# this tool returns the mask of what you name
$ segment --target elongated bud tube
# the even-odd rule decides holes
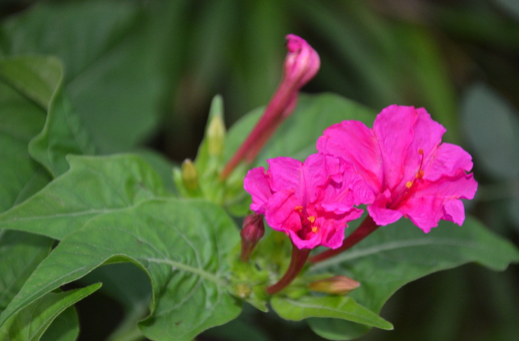
[[[309,284],[308,288],[313,291],[326,293],[338,295],[345,295],[352,291],[360,286],[360,283],[350,278],[341,275],[337,275],[326,279],[315,281]]]
[[[243,262],[247,262],[249,259],[251,254],[259,240],[263,237],[264,233],[264,229],[263,216],[256,213],[253,213],[245,217],[240,235],[241,235],[241,255],[240,257]]]
[[[311,251],[311,249],[299,249],[296,245],[292,243],[292,251],[291,260],[289,266],[287,270],[283,276],[278,282],[273,285],[266,288],[266,292],[270,295],[277,293],[282,290],[292,282],[297,276],[303,268],[306,262]]]
[[[182,163],[181,168],[182,182],[187,190],[192,191],[199,189],[198,177],[198,173],[193,162],[189,159],[187,159]]]
[[[286,35],[288,53],[285,60],[284,67],[284,74],[281,83],[267,106],[263,115],[249,135],[224,168],[220,176],[221,180],[225,180],[239,163],[243,160],[249,163],[254,160],[257,155],[273,133],[281,123],[285,119],[292,113],[296,106],[298,93],[301,87],[302,87],[315,76],[320,67],[320,59],[316,51],[303,39],[293,34]]]

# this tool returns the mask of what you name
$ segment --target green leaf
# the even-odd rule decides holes
[[[129,155],[116,155],[108,157],[69,156],[70,170],[52,182],[38,193],[23,203],[0,215],[0,228],[6,228],[31,232],[48,236],[60,240],[72,232],[80,228],[88,221],[97,216],[109,214],[118,211],[124,211],[137,205],[144,200],[165,195],[160,177],[150,166],[137,156]]]
[[[45,119],[45,112],[36,105],[24,97],[11,87],[6,85],[0,81],[0,158],[2,162],[0,169],[0,212],[5,211],[34,193],[42,187],[50,180],[45,169],[32,160],[27,150],[29,142],[43,127]],[[0,60],[0,68],[5,71],[5,60]]]
[[[205,329],[225,323],[235,318],[241,311],[240,305],[228,292],[229,267],[227,263],[227,256],[239,239],[236,227],[231,218],[219,207],[203,201],[171,199],[152,199],[121,211],[94,217],[81,229],[65,238],[47,259],[43,261],[0,317],[0,325],[22,308],[60,286],[82,277],[104,263],[131,261],[145,271],[151,279],[153,295],[150,307],[151,316],[139,324],[145,337],[155,340],[190,340]]]
[[[508,102],[485,84],[480,83],[470,87],[465,96],[462,109],[462,124],[465,134],[475,153],[476,159],[487,171],[496,176],[506,178],[519,175],[519,120],[516,112]]]
[[[29,143],[29,151],[32,157],[45,166],[54,177],[62,173],[69,167],[64,157],[68,154],[92,154],[94,150],[87,134],[83,129],[78,117],[65,97],[62,92],[63,67],[57,59],[48,57],[39,57],[34,56],[5,59],[0,62],[0,77],[25,97],[35,102],[44,110],[48,112],[45,124],[42,131]]]
[[[461,228],[444,220],[427,235],[415,226],[407,219],[401,219],[396,223],[382,227],[351,249],[335,257],[312,266],[309,271],[314,272],[324,271],[347,276],[360,282],[361,286],[348,295],[363,306],[375,312],[379,312],[383,305],[399,288],[412,281],[437,271],[453,268],[473,261],[494,270],[504,270],[512,262],[519,262],[519,252],[511,243],[492,233],[479,222],[469,216]],[[320,319],[309,319],[309,324],[315,332],[324,337],[336,336],[332,338],[348,339],[348,335],[341,335],[341,330],[348,331],[340,322],[331,323]]]
[[[14,58],[5,58],[0,61],[0,78],[5,82],[39,106],[44,110],[46,110],[53,95],[61,79],[62,68],[60,63],[57,59],[50,57],[23,56]]]
[[[43,341],[76,341],[79,334],[79,323],[77,313],[74,307],[71,306],[58,316],[54,320],[48,328],[43,335],[40,340]]]
[[[39,54],[54,54],[62,60],[67,71],[64,81],[64,86],[87,129],[101,152],[112,152],[126,150],[146,137],[158,124],[157,104],[163,88],[164,76],[160,71],[158,59],[164,58],[153,44],[157,43],[152,35],[157,33],[148,29],[149,19],[144,11],[145,7],[136,2],[106,1],[95,2],[51,3],[34,5],[28,10],[5,21],[0,27],[0,48],[4,55]],[[52,34],[42,34],[42,32],[52,32]]]
[[[15,231],[0,230],[0,313],[4,310],[12,299],[18,292],[32,272],[43,259],[50,253],[53,242],[51,239],[23,232]]]
[[[150,149],[140,148],[133,152],[144,160],[151,165],[154,170],[159,174],[166,190],[178,196],[178,191],[172,179],[172,171],[174,167],[178,165],[165,157],[165,156],[157,152]]]
[[[38,341],[46,330],[56,318],[59,315],[75,303],[99,289],[102,284],[95,284],[89,287],[58,293],[49,293],[28,305],[17,313],[9,318],[0,328],[0,339],[4,340],[21,341]]]
[[[60,84],[51,100],[49,107],[46,123],[41,133],[32,140],[29,145],[29,151],[32,157],[45,166],[54,177],[61,175],[68,170],[67,155],[72,154],[87,155],[94,154],[95,150],[86,131],[84,130],[78,117],[72,108],[70,102],[63,95]]]
[[[304,296],[298,299],[294,299],[278,296],[274,296],[271,301],[273,309],[283,318],[296,321],[311,317],[330,318],[336,318],[359,323],[383,329],[389,330],[394,329],[392,325],[374,313],[358,304],[351,298],[347,296],[330,296],[317,297],[313,296]]]

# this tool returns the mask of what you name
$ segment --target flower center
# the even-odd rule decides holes
[[[300,217],[301,223],[301,227],[302,227],[300,231],[298,231],[298,234],[301,239],[306,239],[311,236],[308,235],[310,234],[314,234],[318,232],[320,227],[313,225],[316,220],[316,216],[307,216],[307,214],[303,212],[303,207],[301,206],[297,206],[296,205],[295,210],[298,214]]]
[[[424,152],[422,148],[417,151],[420,156],[420,165],[418,170],[415,174],[415,178],[411,181],[406,182],[406,187],[402,194],[398,198],[388,205],[390,209],[396,209],[398,206],[409,198],[413,192],[419,180],[423,179],[424,174],[423,167],[424,156]]]

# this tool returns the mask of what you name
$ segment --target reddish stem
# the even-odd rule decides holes
[[[280,291],[290,284],[297,276],[301,270],[304,266],[307,260],[310,253],[311,249],[300,249],[292,243],[292,256],[290,264],[286,272],[282,278],[275,284],[267,288],[266,287],[266,292],[271,295],[272,295]]]
[[[350,235],[344,240],[342,246],[336,249],[330,249],[314,256],[309,259],[309,263],[317,263],[323,261],[336,255],[350,248],[355,245],[377,229],[379,226],[374,222],[372,218],[368,215],[358,228]]]
[[[220,180],[225,180],[239,163],[246,157],[249,162],[254,159],[268,139],[284,118],[282,117],[287,105],[291,104],[292,95],[297,89],[297,83],[291,80],[283,80],[267,107],[263,115],[251,132],[223,169],[220,175]]]

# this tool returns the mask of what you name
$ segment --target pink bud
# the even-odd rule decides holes
[[[360,286],[360,283],[352,279],[345,276],[338,275],[333,277],[313,282],[309,284],[309,289],[313,291],[321,292],[338,295],[345,295]]]
[[[258,122],[249,135],[223,169],[220,177],[224,181],[243,159],[248,163],[252,162],[265,144],[280,124],[292,113],[296,106],[298,94],[300,89],[315,76],[320,67],[320,59],[316,51],[303,39],[293,34],[286,35],[287,40],[286,45],[288,52],[284,64],[284,73],[281,83],[267,106],[263,115]]]
[[[286,35],[288,53],[285,62],[284,70],[285,72],[285,79],[288,81],[296,81],[297,89],[299,89],[315,76],[320,67],[320,59],[316,51],[303,39],[293,34]]]
[[[258,242],[264,234],[264,229],[263,216],[256,213],[253,213],[247,216],[246,216],[243,222],[243,227],[240,234],[241,236],[241,255],[240,257],[243,262],[247,262],[248,261],[253,250]]]

